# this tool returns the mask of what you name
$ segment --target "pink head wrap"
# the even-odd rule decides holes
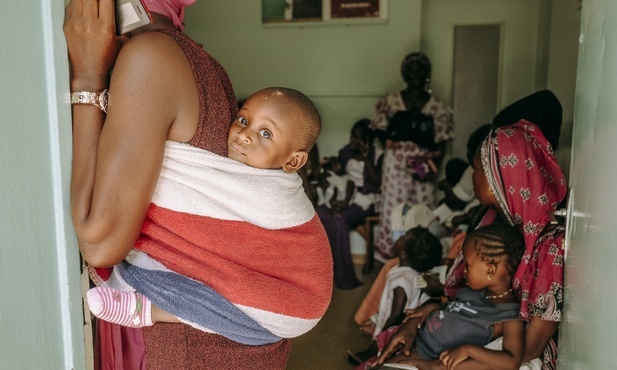
[[[194,4],[197,0],[144,0],[145,5],[148,11],[157,13],[165,16],[172,20],[174,25],[178,30],[183,31],[184,27],[183,23],[184,19],[184,8]]]

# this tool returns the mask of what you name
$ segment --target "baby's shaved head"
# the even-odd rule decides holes
[[[319,135],[321,127],[321,120],[319,112],[311,100],[301,92],[294,89],[283,87],[268,87],[259,92],[276,97],[299,108],[301,115],[296,118],[298,125],[302,130],[298,137],[302,140],[300,144],[303,150],[309,152],[314,145]]]

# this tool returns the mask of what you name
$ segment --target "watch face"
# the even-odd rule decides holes
[[[109,92],[108,89],[104,89],[99,95],[99,97],[98,101],[100,109],[104,111],[103,112],[107,113],[108,105]]]

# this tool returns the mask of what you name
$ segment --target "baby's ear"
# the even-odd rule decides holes
[[[296,171],[302,167],[307,162],[308,158],[308,152],[301,150],[300,151],[296,151],[291,154],[287,162],[282,167],[283,171],[287,173],[292,173]]]

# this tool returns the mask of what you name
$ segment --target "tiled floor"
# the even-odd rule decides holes
[[[342,290],[334,289],[332,301],[324,317],[312,331],[292,341],[292,350],[288,365],[288,370],[349,370],[356,368],[347,362],[346,350],[358,351],[364,349],[370,342],[370,338],[362,336],[358,333],[358,327],[353,320],[353,315],[370,287],[381,266],[378,262],[370,275],[362,275],[360,271],[360,265],[356,265],[357,275],[365,284],[352,290]]]

